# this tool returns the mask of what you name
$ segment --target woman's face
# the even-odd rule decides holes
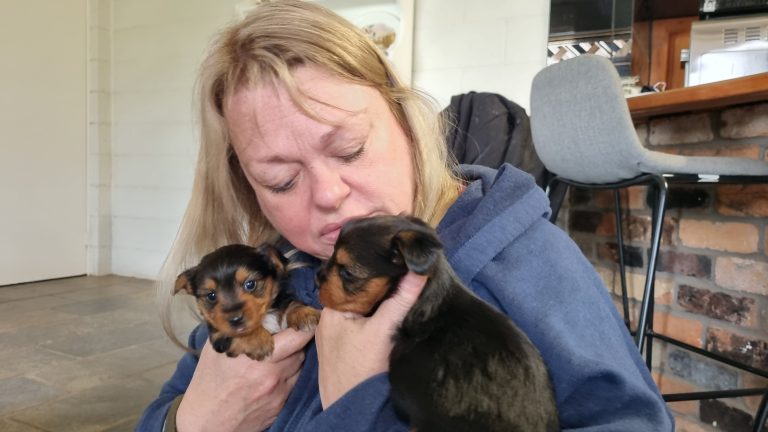
[[[297,85],[308,97],[306,103],[323,121],[318,121],[305,115],[294,104],[283,87],[266,84],[239,90],[227,102],[225,114],[235,152],[265,216],[278,231],[297,248],[320,258],[330,258],[341,226],[352,218],[387,214],[412,213],[415,189],[415,182],[409,141],[380,94],[374,89],[340,80],[317,68],[308,66],[297,69],[294,75]]]

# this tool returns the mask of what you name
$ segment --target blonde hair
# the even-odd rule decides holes
[[[181,271],[195,264],[201,256],[223,245],[233,243],[257,244],[276,240],[279,235],[263,215],[230,145],[223,109],[228,99],[240,88],[271,81],[284,87],[296,105],[306,112],[305,98],[293,83],[292,70],[300,66],[316,66],[345,81],[374,88],[380,93],[410,140],[413,165],[416,176],[414,214],[435,226],[459,194],[459,181],[454,174],[454,166],[444,141],[442,125],[432,100],[402,83],[381,51],[355,26],[322,6],[299,0],[261,2],[245,19],[226,28],[214,42],[202,66],[197,84],[201,130],[201,141],[191,197],[178,233],[160,276],[160,296],[167,305],[173,293],[172,282]],[[164,322],[167,332],[170,325],[166,315]]]

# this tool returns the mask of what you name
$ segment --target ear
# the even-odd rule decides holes
[[[398,260],[398,254],[401,256],[409,270],[422,275],[426,274],[434,263],[441,252],[442,245],[431,228],[419,226],[409,228],[400,231],[392,238],[392,248],[395,255],[395,260]]]
[[[194,277],[196,267],[187,270],[182,273],[177,277],[174,288],[174,294],[176,294],[183,289],[190,295],[194,295],[193,285],[192,287],[191,281]]]
[[[263,254],[268,257],[275,270],[278,277],[282,277],[285,273],[288,262],[287,258],[273,245],[268,243],[266,243],[258,247],[258,252]]]

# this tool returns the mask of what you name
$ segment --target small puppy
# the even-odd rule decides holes
[[[343,227],[331,258],[319,274],[321,304],[334,309],[368,315],[397,288],[400,280],[409,271],[429,277],[422,293],[394,336],[394,347],[390,356],[391,396],[396,409],[419,432],[466,432],[559,431],[559,422],[553,391],[548,372],[537,350],[524,333],[505,316],[475,296],[459,281],[442,252],[442,246],[433,229],[420,220],[412,217],[383,216],[352,221]]]
[[[210,340],[215,351],[234,357],[242,353],[253,359],[261,360],[272,354],[274,347],[272,334],[289,326],[298,330],[311,330],[318,324],[320,314],[318,310],[296,301],[291,293],[280,287],[286,273],[286,260],[274,246],[267,244],[256,247],[237,244],[222,247],[204,256],[198,265],[181,273],[175,282],[175,294],[183,290],[196,297],[197,305],[208,326]]]

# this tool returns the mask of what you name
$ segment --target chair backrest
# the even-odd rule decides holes
[[[739,157],[691,156],[674,155],[646,149],[639,140],[623,92],[618,72],[608,59],[594,55],[583,55],[550,66],[539,72],[534,79],[531,94],[531,129],[535,148],[539,157],[549,171],[564,178],[584,183],[603,184],[629,179],[645,173],[662,174],[688,174],[728,176],[768,176],[768,165],[764,161]]]
[[[610,60],[596,55],[582,55],[550,66],[539,72],[534,78],[531,94],[531,126],[534,145],[539,156],[548,170],[562,177],[585,183],[607,183],[630,178],[643,174],[637,162],[642,159],[644,150],[635,130],[622,89],[619,75]]]

